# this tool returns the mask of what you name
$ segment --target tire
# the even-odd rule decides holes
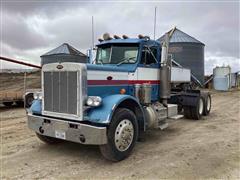
[[[34,93],[31,93],[27,94],[24,98],[25,108],[30,108],[34,99],[33,94]]]
[[[192,119],[197,120],[201,119],[202,114],[203,116],[204,106],[204,99],[201,95],[196,106],[191,107],[191,111]]]
[[[205,116],[209,115],[209,114],[211,110],[211,104],[212,100],[211,99],[211,95],[208,93],[206,93],[204,97],[204,102],[205,100],[204,105],[203,115]]]
[[[116,161],[114,162],[120,161],[128,157],[132,151],[134,147],[138,137],[138,125],[137,120],[135,114],[131,111],[125,108],[120,108],[115,111],[112,120],[108,128],[107,136],[108,142],[107,144],[103,145],[100,146],[100,150],[103,156],[107,159],[111,161]],[[131,142],[127,142],[127,144],[122,143],[125,139],[125,143],[126,143],[126,139]],[[121,137],[125,135],[127,135],[127,137]]]
[[[8,107],[11,107],[13,104],[13,102],[3,102],[3,106],[4,105]]]
[[[185,118],[190,119],[192,119],[191,107],[189,106],[185,106],[184,109],[184,114]]]
[[[24,102],[22,101],[16,101],[17,106],[22,107],[24,106]]]
[[[42,141],[47,144],[57,144],[63,141],[63,140],[51,137],[46,136],[36,133],[37,137]]]

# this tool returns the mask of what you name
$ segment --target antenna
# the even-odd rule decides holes
[[[155,7],[154,20],[154,39],[155,41],[156,29],[156,17],[157,7]]]
[[[92,15],[92,50],[94,47],[94,17]]]

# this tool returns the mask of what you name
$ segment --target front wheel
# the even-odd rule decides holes
[[[107,159],[113,161],[120,161],[124,159],[129,156],[133,149],[135,145],[138,135],[138,125],[135,114],[131,111],[125,108],[120,108],[118,109],[117,109],[113,116],[112,120],[108,128],[107,139],[108,137],[108,143],[100,146],[100,150],[103,156]]]

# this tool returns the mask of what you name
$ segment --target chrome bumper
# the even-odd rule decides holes
[[[28,114],[28,127],[38,133],[42,135],[53,137],[66,140],[83,144],[101,145],[107,143],[107,140],[106,127],[100,127],[89,125],[73,122],[62,120],[47,117],[32,115]]]

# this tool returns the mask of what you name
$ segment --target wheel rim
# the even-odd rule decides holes
[[[125,151],[129,148],[132,143],[134,134],[134,130],[133,125],[131,121],[127,119],[123,119],[118,125],[115,132],[115,142],[116,148],[120,151]]]
[[[199,114],[201,115],[203,112],[203,100],[204,99],[200,98],[199,103]]]
[[[207,111],[210,111],[211,105],[211,100],[208,96],[207,101]]]

